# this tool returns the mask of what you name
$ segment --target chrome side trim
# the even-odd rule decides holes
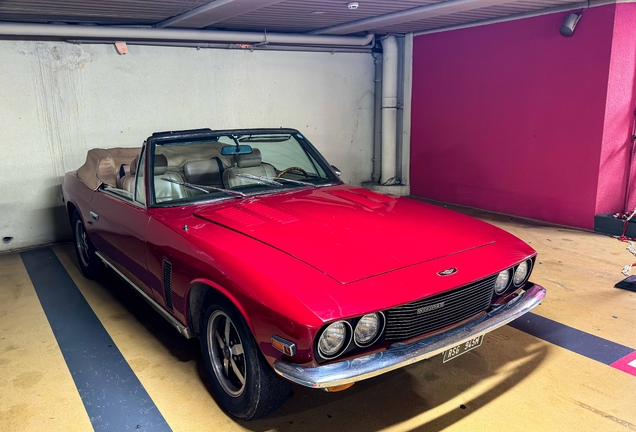
[[[452,347],[464,343],[473,338],[494,330],[510,322],[528,312],[538,305],[546,295],[546,290],[538,285],[534,285],[521,295],[477,319],[459,327],[450,330],[409,344],[399,343],[394,343],[385,351],[367,355],[352,359],[315,367],[304,367],[282,360],[277,360],[274,364],[274,370],[283,377],[295,383],[312,388],[325,388],[343,385],[374,377],[379,375],[411,364],[437,355]]]
[[[96,251],[95,253],[104,263],[106,265],[113,270],[126,282],[151,306],[165,319],[174,327],[176,328],[179,333],[188,339],[194,337],[193,333],[190,328],[185,326],[182,324],[157,303],[141,289],[109,262],[100,252]]]

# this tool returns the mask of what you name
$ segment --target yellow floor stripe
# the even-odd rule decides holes
[[[24,266],[18,254],[0,255],[0,431],[91,431],[92,427],[74,383]]]

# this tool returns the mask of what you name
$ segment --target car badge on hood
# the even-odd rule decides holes
[[[448,268],[450,269],[446,269],[437,273],[440,276],[449,276],[454,274],[458,272],[457,268]]]

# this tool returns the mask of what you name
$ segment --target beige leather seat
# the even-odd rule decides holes
[[[198,185],[203,185],[224,188],[222,173],[223,175],[224,168],[222,163],[219,158],[214,157],[209,159],[189,161],[184,164],[184,174],[187,182]],[[195,192],[194,190],[189,193]]]
[[[244,185],[253,185],[255,181],[248,179],[237,177],[237,174],[251,174],[257,176],[265,177],[272,179],[276,177],[277,173],[273,166],[267,163],[263,164],[260,150],[254,148],[251,154],[239,155],[235,156],[236,166],[226,169],[223,173],[223,181],[227,188],[231,188]]]
[[[121,189],[126,189],[123,187],[122,180],[123,178],[130,174],[130,164],[122,164],[119,169],[117,175],[116,179],[116,183],[117,187]]]
[[[180,182],[185,181],[179,173],[172,171],[168,171],[168,162],[166,156],[161,154],[156,154],[154,161],[154,177],[155,199],[157,203],[176,200],[184,198],[188,196],[185,186],[162,180],[164,178]]]
[[[132,161],[129,166],[128,174],[125,175],[118,180],[118,187],[127,191],[134,194],[135,179],[136,175],[136,170],[138,165],[139,159],[139,155],[137,155]]]
[[[181,175],[173,171],[168,171],[168,165],[167,158],[162,154],[155,155],[154,172],[154,179],[156,202],[170,201],[180,199],[188,196],[185,187],[169,182],[160,179],[167,178],[180,182],[184,181]],[[121,188],[126,190],[134,194],[136,173],[139,157],[138,155],[130,164],[130,174],[121,178]],[[140,189],[143,190],[143,185]]]

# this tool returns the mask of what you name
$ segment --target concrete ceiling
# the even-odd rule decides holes
[[[370,0],[358,0],[359,7],[351,11],[347,6],[348,0],[111,0],[0,0],[0,21],[48,23],[52,22],[155,26],[161,28],[220,29],[249,31],[294,32],[307,32],[315,34],[353,34],[366,32],[385,33],[402,33],[423,31],[540,11],[556,7],[580,5],[580,0]]]

